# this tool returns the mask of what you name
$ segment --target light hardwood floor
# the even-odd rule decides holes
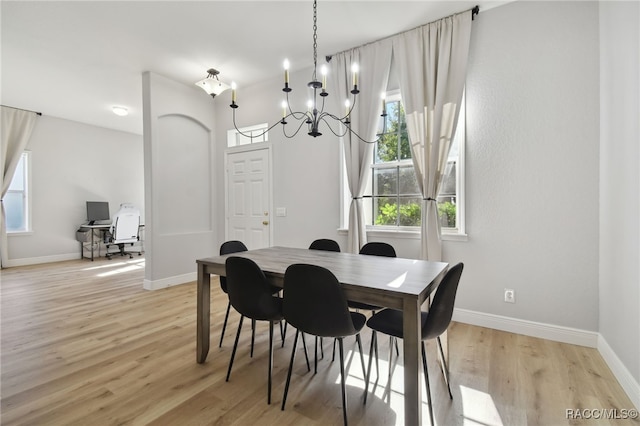
[[[338,361],[331,363],[331,343],[325,339],[325,358],[319,362],[318,375],[307,372],[303,354],[299,351],[285,412],[280,407],[294,332],[290,329],[283,349],[275,338],[273,404],[266,405],[266,364],[268,337],[266,324],[258,323],[254,358],[249,358],[250,322],[245,323],[230,383],[224,380],[239,316],[232,312],[223,347],[218,349],[219,333],[227,300],[214,279],[212,285],[211,349],[206,364],[196,364],[195,342],[196,285],[192,283],[155,291],[143,291],[144,259],[122,260],[115,258],[10,268],[1,271],[1,425],[342,425]],[[567,345],[453,322],[449,335],[453,401],[449,400],[437,363],[431,361],[430,372],[437,425],[552,425],[575,424],[596,425],[639,425],[638,420],[569,420],[567,409],[630,409],[634,408],[595,349]],[[365,407],[362,403],[363,375],[353,339],[348,340],[348,414],[351,425],[402,425],[402,365],[396,365],[390,393],[387,386],[388,340],[380,338],[380,378]],[[423,424],[429,424],[426,399],[423,395]],[[367,358],[370,333],[364,332],[363,341]],[[435,347],[430,343],[426,351],[434,361]],[[307,339],[312,358],[312,339]]]

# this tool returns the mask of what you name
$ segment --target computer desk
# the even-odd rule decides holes
[[[107,224],[93,224],[95,225],[84,224],[79,227],[78,231],[82,232],[83,231],[90,230],[91,232],[90,250],[91,256],[86,258],[92,261],[94,260],[95,245],[99,246],[98,247],[98,257],[100,257],[100,244],[104,239],[104,235],[106,231],[108,231],[111,226],[111,223]],[[141,251],[144,252],[144,238],[140,236],[140,231],[144,232],[144,224],[139,224],[139,241],[141,245]],[[81,245],[81,259],[85,258],[84,254],[85,244],[89,243],[88,241],[86,242],[80,241]],[[96,241],[96,234],[98,234],[98,238]],[[99,231],[96,233],[95,231]]]
[[[103,240],[104,234],[111,226],[110,222],[109,224],[93,224],[95,225],[84,224],[80,226],[78,231],[82,231],[91,230],[90,252],[91,254],[90,258],[92,262],[94,259],[94,253],[96,242],[98,243],[98,258],[100,255],[100,242]],[[81,259],[85,258],[84,253],[85,245],[87,242],[80,241],[81,245]],[[96,236],[96,230],[98,231],[99,237],[98,241],[95,240]]]

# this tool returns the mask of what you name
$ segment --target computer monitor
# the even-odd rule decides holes
[[[110,219],[109,210],[109,203],[101,201],[86,201],[87,213],[87,218],[89,225],[93,225],[97,221],[102,221]]]

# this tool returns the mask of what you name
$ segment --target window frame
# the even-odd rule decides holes
[[[464,91],[463,93],[456,131],[454,139],[457,141],[459,150],[456,168],[456,228],[441,227],[441,236],[443,240],[454,241],[467,241],[465,199],[466,199],[465,176],[466,163],[465,159],[466,131],[466,97]],[[395,237],[408,238],[420,238],[420,227],[414,226],[370,225],[366,225],[367,234],[372,237],[394,234]],[[348,222],[350,199],[346,176],[346,168],[343,145],[341,143],[341,159],[342,163],[341,186],[343,191],[342,202],[342,225],[340,231],[348,232]],[[371,172],[376,168],[381,168],[392,163],[391,167],[401,167],[407,164],[413,165],[413,159],[400,160],[390,163],[375,163],[375,148],[371,152],[370,167]],[[386,99],[390,101],[401,100],[399,89],[386,92]],[[372,185],[373,178],[370,176],[368,185]],[[372,224],[375,219],[370,217]],[[373,196],[364,196],[369,199]]]
[[[31,151],[27,150],[22,152],[19,162],[23,162],[23,173],[24,189],[20,190],[11,189],[11,183],[7,193],[21,193],[24,201],[24,207],[23,220],[25,225],[24,229],[12,230],[6,229],[7,235],[27,235],[32,233],[32,216],[31,212],[32,208],[31,189],[31,170],[32,166],[31,157]],[[12,178],[12,183],[15,176],[15,172]]]
[[[262,123],[254,125],[248,126],[238,129],[231,129],[227,131],[227,148],[231,148],[250,144],[268,142],[268,123]],[[244,136],[243,133],[249,136]]]

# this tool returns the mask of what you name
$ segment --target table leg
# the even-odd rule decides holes
[[[421,384],[422,380],[421,367],[421,352],[420,347],[421,335],[420,304],[414,299],[405,299],[403,312],[404,316],[403,326],[404,362],[404,405],[405,425],[421,425]]]
[[[210,339],[210,274],[206,272],[204,264],[198,264],[197,275],[197,363],[204,363],[208,355]]]

